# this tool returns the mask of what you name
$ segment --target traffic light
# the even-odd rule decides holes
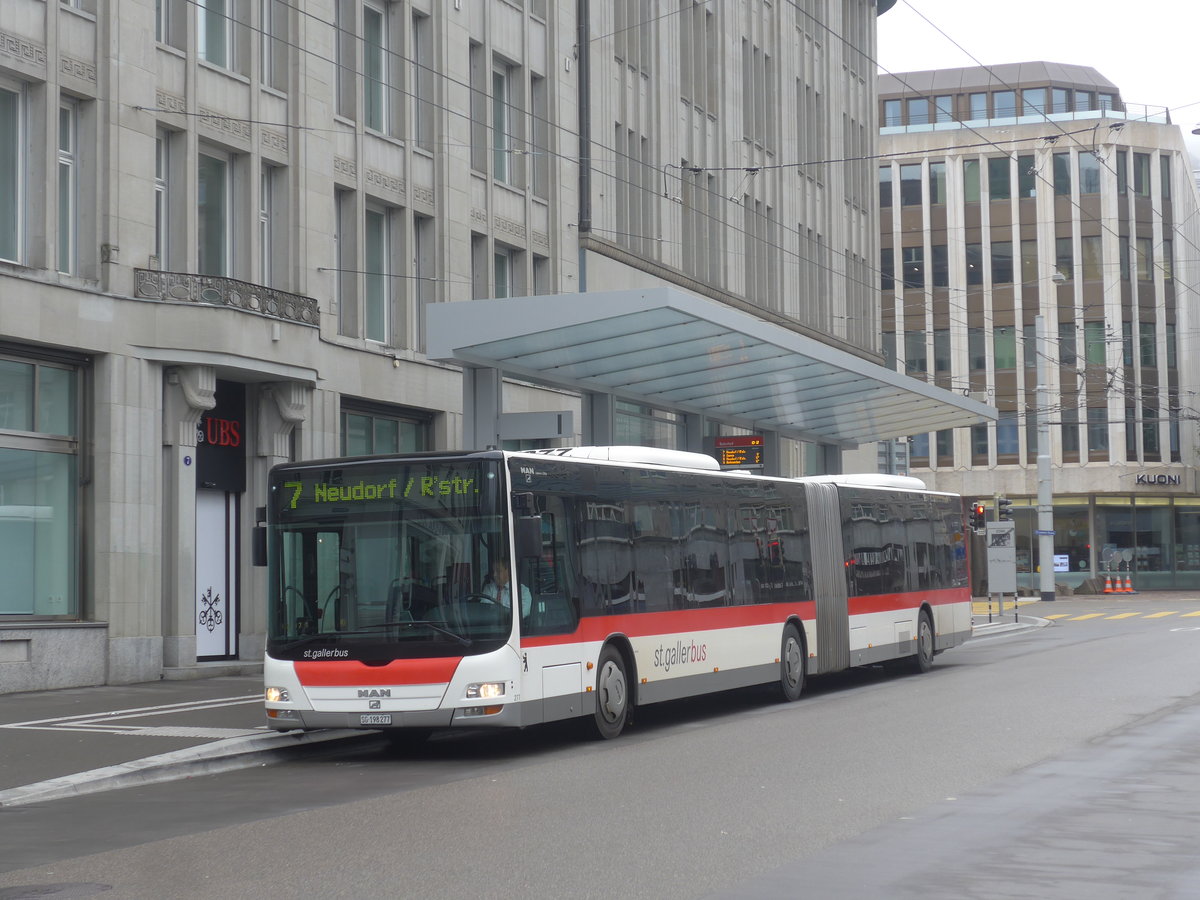
[[[986,512],[986,506],[981,502],[972,503],[970,514],[970,527],[977,533],[981,533],[985,530]]]
[[[1002,497],[997,499],[997,521],[1011,521],[1013,517],[1012,500]]]

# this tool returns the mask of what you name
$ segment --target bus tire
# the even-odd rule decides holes
[[[932,620],[928,611],[923,609],[919,613],[916,636],[917,650],[915,654],[909,658],[911,671],[918,673],[928,672],[933,666],[933,661],[936,648]]]
[[[789,622],[784,628],[781,645],[780,670],[780,695],[785,702],[792,702],[799,699],[804,687],[806,658],[800,632],[794,623]]]
[[[593,718],[593,726],[596,737],[607,740],[619,737],[625,726],[628,718],[630,699],[625,660],[620,651],[610,644],[603,648],[597,664],[596,689],[596,700]]]

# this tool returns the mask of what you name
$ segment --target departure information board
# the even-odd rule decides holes
[[[719,436],[714,438],[714,452],[721,469],[748,468],[762,468],[764,464],[764,443],[762,435],[739,435],[737,436]]]

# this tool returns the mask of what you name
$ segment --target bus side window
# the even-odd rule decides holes
[[[567,633],[574,631],[578,624],[579,612],[572,588],[574,580],[570,567],[569,516],[565,514],[563,498],[553,495],[545,495],[537,498],[537,504],[541,517],[541,552],[538,557],[518,561],[521,567],[518,579],[530,589],[531,607],[528,616],[522,619],[522,632],[526,634],[544,634]]]

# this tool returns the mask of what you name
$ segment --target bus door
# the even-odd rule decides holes
[[[848,597],[842,548],[842,523],[837,484],[816,482],[805,484],[808,505],[813,569],[813,586],[817,610],[817,668],[809,674],[837,671],[850,667]]]

